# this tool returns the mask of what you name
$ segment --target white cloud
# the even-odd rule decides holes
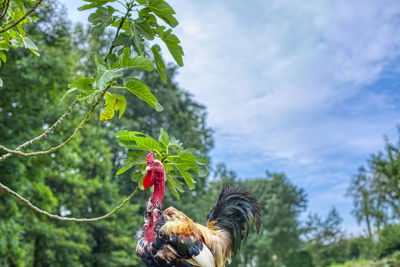
[[[365,86],[377,81],[386,65],[399,55],[400,28],[395,19],[400,10],[400,5],[395,1],[339,1],[323,4],[319,1],[272,1],[254,4],[257,9],[242,16],[250,7],[244,4],[237,11],[220,2],[208,5],[191,1],[177,1],[176,9],[182,25],[180,34],[186,54],[186,66],[182,69],[179,79],[184,87],[194,92],[197,98],[208,106],[210,114],[209,122],[220,132],[240,139],[243,146],[261,146],[267,154],[292,159],[311,150],[342,143],[351,138],[376,138],[376,132],[363,131],[371,128],[370,123],[361,111],[348,119],[328,115],[342,105],[343,101],[356,94]],[[381,129],[378,133],[379,137],[394,126],[392,118],[372,122],[374,129]],[[370,106],[379,108],[384,95],[372,94],[366,100]],[[341,136],[334,128],[340,125],[350,129],[355,122],[360,127]],[[366,145],[359,141],[360,149]],[[354,147],[358,142],[351,141]],[[248,137],[246,142],[243,137]]]
[[[383,78],[390,79],[400,73],[399,55],[400,51],[400,3],[396,0],[369,0],[299,1],[295,0],[245,1],[219,1],[171,0],[171,5],[175,7],[180,25],[176,30],[185,51],[185,67],[181,69],[178,79],[182,87],[194,93],[196,99],[207,106],[209,114],[209,124],[216,129],[216,148],[212,153],[214,162],[224,161],[242,176],[263,176],[266,169],[287,172],[294,182],[307,189],[310,194],[310,208],[321,210],[317,203],[325,200],[328,206],[340,201],[344,212],[349,212],[344,206],[351,206],[350,201],[337,194],[343,191],[350,176],[371,152],[375,152],[383,146],[382,135],[393,133],[400,114],[398,88],[381,88],[374,83]],[[86,16],[74,11],[79,3],[63,0],[69,8],[71,18],[77,21]],[[348,229],[354,227],[347,214],[346,221]]]
[[[350,207],[351,200],[337,194],[346,187],[352,174],[368,155],[383,147],[382,134],[392,134],[400,114],[397,92],[383,88],[369,88],[380,79],[399,74],[398,58],[400,54],[400,25],[397,19],[400,13],[400,2],[393,0],[373,1],[271,1],[236,2],[234,7],[231,2],[209,1],[203,2],[180,0],[174,3],[181,25],[178,31],[186,54],[185,64],[178,79],[182,86],[194,93],[197,99],[208,106],[209,122],[216,130],[216,148],[213,153],[214,161],[229,161],[229,166],[245,176],[256,175],[262,176],[265,169],[285,170],[293,180],[311,192],[310,207],[317,207],[316,203],[326,198],[327,205],[334,205],[338,200],[331,197],[338,197]],[[346,214],[346,221],[349,228],[354,226]],[[339,175],[343,175],[346,179],[334,179]],[[333,181],[335,191],[329,184]]]

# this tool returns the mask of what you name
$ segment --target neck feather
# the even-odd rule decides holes
[[[155,182],[154,186],[154,190],[152,196],[149,201],[151,202],[151,206],[149,222],[145,229],[146,235],[146,239],[149,243],[153,240],[156,235],[154,228],[159,219],[160,219],[162,210],[162,203],[164,195],[165,187],[165,183],[164,172],[159,172],[161,173],[156,173],[153,175],[157,175]]]

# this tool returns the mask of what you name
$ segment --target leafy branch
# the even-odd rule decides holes
[[[10,0],[5,0],[3,3],[2,7],[0,11],[0,21],[2,20],[7,12],[9,6]]]
[[[80,123],[71,136],[70,136],[62,143],[58,145],[47,150],[41,151],[30,152],[28,153],[22,152],[18,150],[11,150],[1,145],[0,144],[0,149],[1,149],[7,152],[7,153],[14,154],[26,157],[37,156],[49,154],[63,147],[75,138],[76,134],[83,128],[86,123],[90,118],[91,115],[109,88],[110,87],[107,87],[98,98],[84,118]]]
[[[12,153],[8,153],[1,156],[0,157],[0,161],[1,161],[11,156],[17,152],[30,145],[44,138],[52,131],[58,126],[59,126],[66,117],[69,116],[74,107],[78,102],[78,100],[74,100],[65,113],[51,126],[41,134],[38,136],[24,143],[19,146],[14,150],[7,149],[7,148],[1,145],[0,144],[0,149],[7,151],[12,151]]]
[[[0,34],[5,32],[16,26],[29,16],[41,3],[44,0],[39,0],[27,13],[18,20],[16,22],[9,26],[1,30],[0,29]]]
[[[60,118],[48,129],[38,136],[20,145],[13,150],[0,145],[0,149],[8,153],[0,157],[0,161],[14,155],[29,157],[49,154],[67,145],[86,124],[97,107],[105,96],[105,106],[100,115],[100,121],[113,119],[116,110],[121,118],[126,108],[126,101],[125,96],[112,93],[116,90],[126,90],[145,102],[158,112],[164,109],[152,93],[151,88],[136,76],[123,77],[125,69],[135,68],[150,71],[154,70],[154,63],[149,59],[148,52],[152,53],[155,65],[162,80],[166,83],[166,67],[161,54],[161,47],[157,44],[153,44],[150,49],[146,51],[152,41],[157,37],[164,42],[175,61],[179,66],[183,66],[183,51],[177,36],[172,33],[172,28],[179,24],[174,17],[175,12],[169,4],[163,0],[132,0],[122,4],[127,11],[123,13],[107,4],[116,0],[101,1],[95,0],[85,0],[90,3],[83,6],[78,10],[96,9],[88,18],[93,26],[90,32],[94,35],[99,35],[104,32],[106,27],[116,27],[116,33],[107,54],[103,59],[98,55],[91,56],[97,67],[95,77],[81,77],[70,84],[69,89],[64,95],[61,100],[71,93],[77,93],[77,98]],[[195,183],[192,175],[203,177],[207,175],[207,159],[195,155],[195,149],[183,149],[181,141],[171,137],[161,128],[158,142],[148,135],[138,132],[119,131],[116,138],[123,147],[134,150],[128,153],[130,157],[126,161],[126,165],[116,173],[121,174],[136,165],[137,167],[132,176],[133,180],[138,182],[138,188],[143,189],[143,179],[146,166],[145,156],[142,151],[153,151],[164,164],[169,187],[175,196],[179,199],[179,192],[184,192],[182,180],[188,185],[189,189],[194,189]],[[71,112],[78,100],[87,100],[92,106],[70,136],[62,143],[43,151],[23,152],[21,150],[45,137],[60,124]],[[43,1],[39,0],[32,9],[25,13],[20,19],[9,16],[17,22],[0,31],[0,59],[6,63],[6,58],[2,50],[8,51],[8,47],[17,47],[23,45],[37,55],[39,55],[37,46],[25,35],[20,23]],[[134,196],[137,190],[109,213],[101,217],[90,219],[66,218],[51,214],[36,207],[27,200],[9,188],[0,183],[0,187],[16,197],[30,208],[39,213],[58,220],[73,222],[85,222],[96,221],[107,218],[116,212]],[[135,6],[137,13],[137,17],[133,18],[132,11]],[[17,39],[19,43],[9,45],[11,39]],[[160,25],[156,19],[160,19],[168,26]],[[121,17],[114,15],[117,11],[125,15]],[[23,9],[16,12],[20,15]],[[14,30],[15,25],[19,31]],[[113,52],[118,48],[117,53]]]
[[[0,183],[0,187],[17,198],[17,199],[26,204],[27,207],[40,214],[59,221],[68,222],[75,222],[79,223],[88,222],[96,222],[107,218],[113,215],[114,214],[129,202],[136,194],[138,190],[138,187],[134,190],[132,194],[130,195],[125,199],[117,206],[105,215],[93,218],[81,218],[67,217],[63,217],[58,215],[52,214],[39,208],[34,205],[28,200],[23,197],[8,187]]]
[[[207,159],[201,156],[197,156],[194,149],[184,149],[182,143],[174,137],[170,138],[164,130],[160,127],[160,133],[157,141],[148,135],[134,131],[120,131],[115,134],[119,143],[123,147],[132,150],[128,152],[129,157],[124,161],[125,166],[118,170],[116,174],[120,175],[136,165],[136,169],[132,172],[132,180],[138,183],[139,188],[143,190],[143,181],[146,170],[146,159],[143,150],[153,152],[159,160],[163,163],[166,173],[166,178],[171,190],[177,199],[180,199],[179,192],[184,192],[182,179],[187,184],[190,190],[194,189],[196,183],[193,177],[194,174],[204,178],[207,174]]]

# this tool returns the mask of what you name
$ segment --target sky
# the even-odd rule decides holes
[[[265,177],[265,171],[286,173],[291,182],[305,190],[308,196],[308,212],[317,212],[324,217],[334,205],[344,218],[343,226],[348,233],[358,233],[362,231],[351,214],[352,199],[345,196],[346,189],[359,166],[365,164],[369,155],[383,149],[385,135],[395,142],[398,137],[396,128],[400,112],[400,2],[396,0],[332,0],[328,1],[314,0],[302,1],[292,0],[214,1],[208,0],[170,0],[180,24],[174,31],[182,42],[185,53],[185,66],[179,70],[177,81],[181,87],[193,94],[195,99],[207,107],[209,124],[215,131],[215,148],[210,152],[213,164],[224,162],[242,178]],[[63,0],[72,22],[86,21],[88,14],[75,10],[83,1]],[[165,53],[167,60],[172,58]]]

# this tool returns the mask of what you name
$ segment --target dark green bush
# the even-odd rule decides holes
[[[379,251],[380,257],[383,257],[393,253],[398,250],[400,250],[400,225],[391,225],[386,228],[380,232],[379,237]]]
[[[373,238],[363,237],[356,237],[358,238],[349,239],[348,242],[348,247],[347,258],[348,260],[359,259],[374,259],[378,257],[379,250],[378,252],[377,247],[376,241],[375,243],[372,239]]]

